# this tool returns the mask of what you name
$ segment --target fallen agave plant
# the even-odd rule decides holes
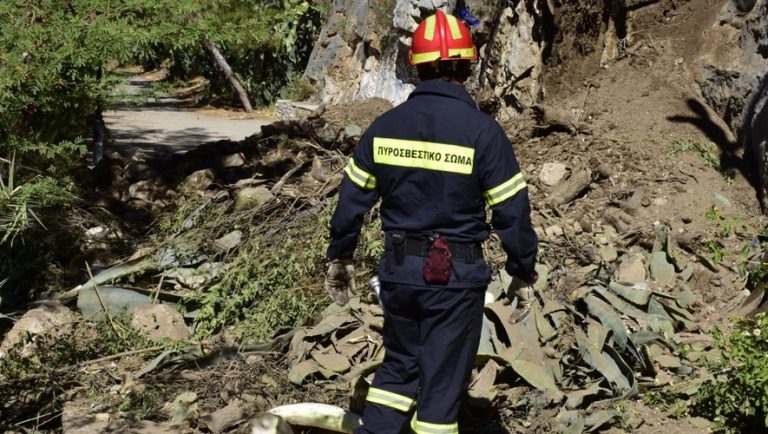
[[[251,434],[290,434],[294,432],[291,426],[297,426],[317,428],[343,433],[351,433],[356,428],[361,426],[361,416],[332,405],[316,403],[299,403],[274,408],[250,420]]]

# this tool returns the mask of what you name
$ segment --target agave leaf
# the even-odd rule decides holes
[[[586,321],[587,325],[587,335],[593,345],[598,348],[602,347],[607,340],[610,332],[608,328],[603,326],[599,321],[589,316]]]
[[[306,378],[312,375],[320,372],[320,367],[316,361],[312,360],[305,360],[292,367],[288,374],[288,378],[291,383],[301,386],[304,382]]]
[[[557,419],[560,423],[560,431],[564,434],[582,434],[586,426],[584,417],[577,411],[570,411],[561,409],[560,413],[557,415]]]
[[[322,319],[320,323],[307,332],[306,338],[322,336],[328,336],[337,329],[346,323],[359,321],[350,315],[334,315],[332,316],[328,316]]]
[[[647,314],[618,296],[612,292],[608,291],[605,287],[597,286],[593,289],[613,306],[617,310],[622,313],[637,320],[642,320]]]
[[[532,307],[535,323],[542,343],[546,343],[552,339],[557,335],[557,330],[554,329],[547,318],[543,314],[541,308],[539,308],[538,304],[534,304]]]
[[[615,361],[608,357],[590,342],[588,338],[580,328],[576,327],[574,329],[578,346],[584,361],[601,374],[608,382],[614,392],[614,396],[620,396],[632,390],[632,386]]]
[[[335,373],[343,373],[347,371],[352,367],[347,357],[343,355],[335,353],[329,353],[318,351],[313,351],[310,355],[321,367]]]
[[[589,313],[600,320],[601,324],[611,330],[617,343],[622,349],[626,348],[628,337],[627,331],[623,322],[611,306],[594,295],[589,295],[584,299],[587,306]]]
[[[647,305],[652,293],[648,286],[645,282],[636,283],[627,285],[616,282],[609,282],[609,288],[625,299],[630,301],[636,305],[643,306]]]
[[[572,410],[582,407],[586,398],[594,396],[599,396],[610,395],[611,391],[600,386],[599,382],[594,382],[589,387],[571,392],[567,394],[567,398],[565,408]]]
[[[553,393],[559,396],[562,396],[562,392],[558,389],[550,372],[541,366],[521,359],[508,361],[513,370],[530,385],[540,390]]]

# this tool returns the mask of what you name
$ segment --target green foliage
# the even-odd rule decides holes
[[[725,256],[725,252],[723,251],[722,246],[718,241],[714,240],[709,240],[704,243],[704,247],[709,257],[715,265],[720,264]]]
[[[204,337],[225,327],[234,325],[234,333],[245,340],[263,340],[269,338],[281,327],[293,327],[307,324],[331,302],[323,287],[327,263],[325,254],[328,243],[328,230],[331,214],[335,207],[335,200],[331,202],[318,216],[301,220],[296,226],[286,229],[276,238],[267,239],[263,236],[255,235],[229,260],[227,271],[218,282],[204,290],[191,296],[191,301],[199,305],[195,329],[198,337]],[[366,279],[373,271],[378,269],[378,261],[383,249],[383,243],[379,220],[372,214],[368,223],[364,225],[356,253],[355,261],[359,296],[367,290]]]
[[[279,326],[298,326],[303,324],[323,306],[328,304],[322,285],[325,272],[325,248],[327,244],[326,229],[331,214],[327,211],[318,219],[308,219],[300,226],[288,230],[269,246],[263,237],[255,237],[230,260],[230,267],[221,280],[201,293],[191,296],[201,305],[196,321],[196,333],[200,336],[205,336],[225,326],[236,324],[242,334],[257,339],[268,338]]]
[[[108,71],[111,66],[136,62],[147,64],[177,63],[185,73],[204,75],[211,83],[214,92],[231,93],[226,80],[209,57],[202,42],[210,41],[216,44],[258,102],[268,102],[283,92],[287,83],[298,78],[309,54],[322,17],[320,4],[297,0],[236,0],[159,2],[147,0],[128,0],[120,2],[107,2],[100,0],[71,0],[64,3],[52,0],[40,0],[28,2],[0,2],[0,99],[0,156],[8,159],[15,153],[19,164],[37,169],[61,188],[70,184],[67,176],[73,164],[83,153],[83,139],[87,134],[87,120],[96,110],[110,104],[107,95],[121,79]],[[49,182],[40,188],[27,190],[30,203],[43,203],[50,190]],[[34,171],[17,178],[16,184],[35,184],[42,180]]]
[[[8,242],[12,244],[16,237],[35,222],[44,226],[36,210],[45,207],[66,203],[71,197],[70,192],[52,177],[39,175],[24,180],[22,184],[17,184],[18,175],[14,157],[9,162],[0,161],[0,244]]]
[[[711,370],[716,373],[713,379],[706,382],[698,394],[694,409],[697,413],[713,419],[728,433],[765,432],[768,427],[768,318],[762,313],[753,319],[738,318],[734,320],[734,331],[727,335],[718,330],[713,331],[716,347],[722,352],[722,358],[712,363]]]
[[[680,419],[686,417],[691,409],[685,396],[677,392],[670,387],[664,387],[659,389],[648,392],[642,396],[642,400],[646,405],[660,408],[666,412],[675,419]]]
[[[741,221],[736,217],[726,217],[722,215],[719,209],[713,204],[705,214],[705,218],[716,223],[718,227],[718,235],[723,238],[730,236],[734,231]]]
[[[671,147],[667,154],[668,158],[673,158],[683,152],[693,152],[698,154],[701,158],[706,166],[719,171],[721,170],[721,166],[720,159],[717,154],[717,145],[711,142],[705,142],[688,139],[672,139]]]

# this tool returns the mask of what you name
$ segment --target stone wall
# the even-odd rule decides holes
[[[766,199],[766,188],[768,184],[768,160],[765,143],[768,126],[768,115],[766,111],[766,87],[768,83],[768,0],[733,0],[725,4],[714,27],[707,31],[700,57],[696,62],[698,81],[703,95],[716,112],[725,120],[738,139],[738,144],[742,146],[753,156],[752,160],[758,162],[758,193],[764,212],[768,209]]]
[[[396,105],[405,100],[417,81],[414,70],[407,61],[411,40],[410,36],[421,20],[438,9],[458,16],[457,5],[466,8],[480,19],[482,24],[471,30],[483,60],[475,65],[476,73],[469,85],[472,91],[487,87],[498,98],[503,98],[503,105],[513,114],[524,105],[528,105],[538,98],[544,41],[539,40],[542,10],[547,8],[545,0],[525,0],[511,1],[507,7],[499,8],[494,0],[459,1],[453,0],[341,0],[334,3],[325,26],[311,56],[305,75],[318,88],[321,102],[341,103],[381,96]]]

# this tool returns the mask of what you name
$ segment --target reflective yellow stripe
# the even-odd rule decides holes
[[[475,55],[475,50],[472,48],[466,48],[462,49],[450,49],[449,52],[449,57],[454,58],[452,57],[456,57],[467,58],[467,57],[474,58],[476,54]]]
[[[462,35],[460,30],[458,21],[456,17],[451,15],[446,15],[446,17],[453,40],[458,40],[462,39]]]
[[[437,424],[422,422],[417,420],[417,415],[415,414],[411,421],[411,429],[417,434],[458,434],[458,423],[456,422],[449,424]]]
[[[475,150],[473,148],[455,145],[421,141],[413,141],[387,138],[375,137],[373,143],[375,163],[402,167],[424,169],[469,175],[473,172],[474,154]]]
[[[381,389],[370,387],[366,397],[366,401],[390,407],[407,413],[415,403],[413,399]]]
[[[521,190],[527,186],[522,173],[519,173],[502,184],[484,193],[486,201],[490,206],[500,203],[512,197]]]
[[[414,64],[425,63],[434,61],[440,59],[440,51],[433,51],[435,52],[420,53],[416,53],[412,54],[411,59]]]
[[[429,41],[433,40],[435,31],[436,17],[434,14],[426,19],[424,38]]]
[[[345,170],[351,181],[363,189],[368,190],[373,190],[376,186],[376,178],[372,175],[364,171],[356,166],[353,159],[350,158]]]
[[[434,61],[440,59],[440,53],[438,50],[433,52],[421,53],[415,54],[417,53],[412,54],[411,59],[414,64],[425,63]],[[449,49],[449,57],[454,58],[460,58],[464,59],[469,58],[475,58],[476,56],[475,50],[471,48],[467,48],[463,49]]]

